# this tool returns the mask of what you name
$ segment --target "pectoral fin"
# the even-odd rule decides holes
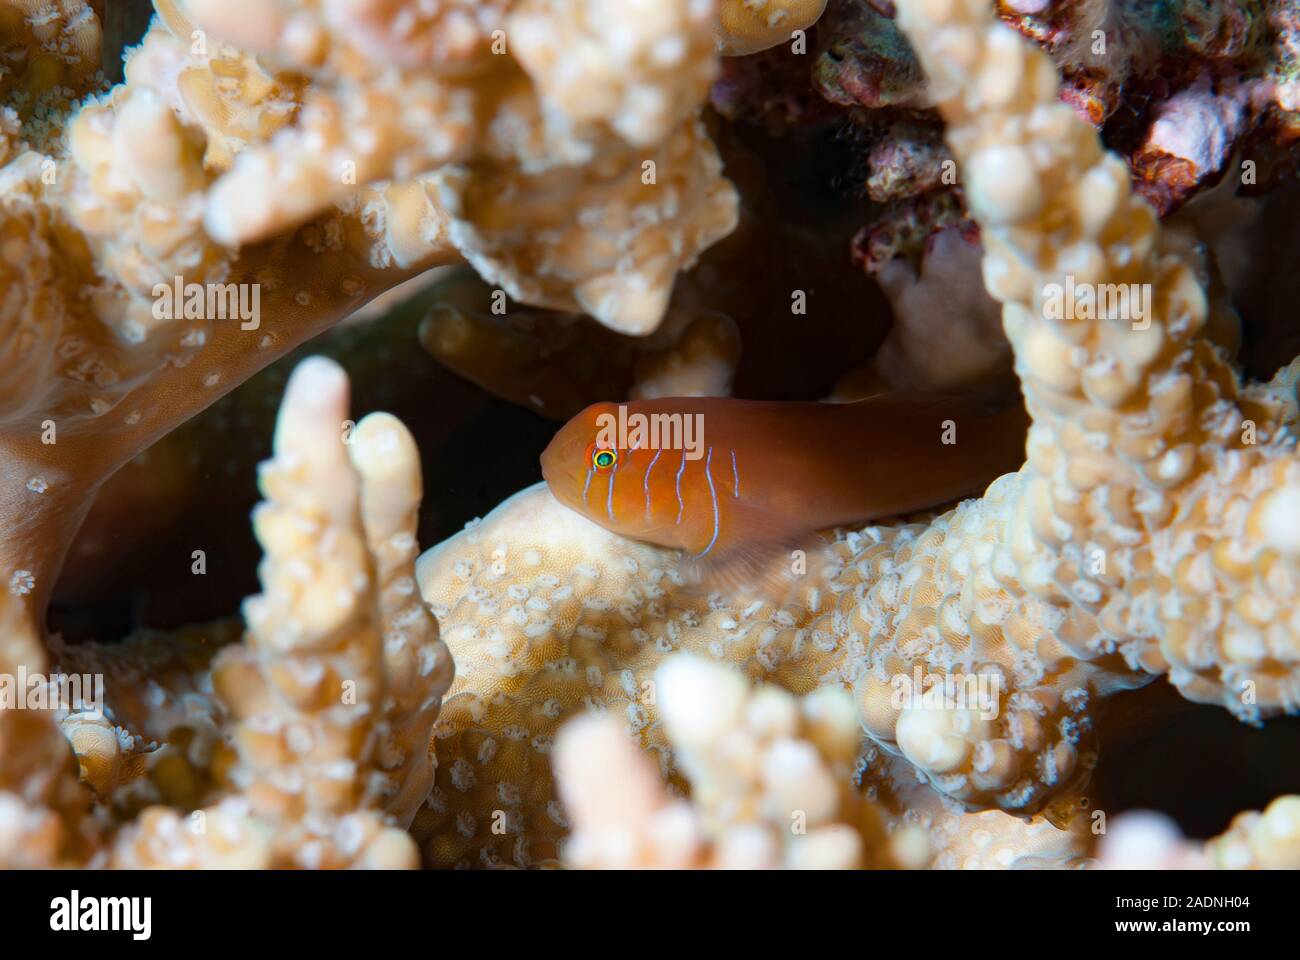
[[[722,522],[725,527],[712,547],[699,555],[688,557],[685,564],[688,579],[706,592],[718,592],[732,596],[780,597],[799,585],[806,569],[806,556],[821,540],[814,531],[791,528],[786,520],[744,504],[732,504]]]

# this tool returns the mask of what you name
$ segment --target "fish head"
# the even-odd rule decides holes
[[[610,435],[606,425],[617,420],[617,404],[602,402],[590,406],[576,415],[560,429],[540,457],[543,476],[555,498],[565,505],[589,517],[596,518],[590,502],[594,485],[604,492],[607,482],[600,478],[611,470],[619,454],[604,438]]]

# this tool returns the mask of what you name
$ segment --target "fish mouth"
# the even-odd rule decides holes
[[[561,429],[544,450],[539,458],[543,478],[554,496],[564,504],[577,507],[579,503],[577,493],[586,474],[578,468],[585,448],[580,438],[574,436],[571,431]]]

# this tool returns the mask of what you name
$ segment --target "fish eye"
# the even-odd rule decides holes
[[[601,471],[612,469],[616,464],[618,459],[617,451],[607,448],[594,448],[591,455],[591,463],[594,469]]]

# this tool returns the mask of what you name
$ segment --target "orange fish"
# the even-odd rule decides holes
[[[722,398],[674,398],[591,405],[562,427],[540,458],[544,477],[557,500],[618,534],[688,552],[703,579],[738,584],[758,574],[774,553],[797,545],[817,530],[911,512],[980,493],[996,476],[1019,469],[1024,461],[1028,418],[1019,399],[997,411],[971,399],[921,398],[892,394],[846,404],[750,401]]]

